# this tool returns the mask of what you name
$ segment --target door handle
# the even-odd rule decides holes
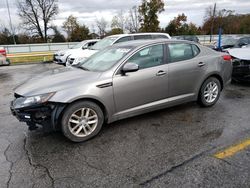
[[[203,67],[201,66],[207,65],[203,62],[199,62],[198,65],[199,67]]]
[[[159,72],[155,75],[157,76],[161,76],[166,74],[166,72],[162,70],[158,71]]]

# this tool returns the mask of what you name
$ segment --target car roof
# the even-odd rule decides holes
[[[169,36],[169,34],[167,33],[153,32],[151,33],[137,33],[125,34],[121,34],[111,35],[107,37],[118,37],[121,38],[119,37],[131,36],[146,35],[162,35]]]
[[[181,43],[196,44],[196,45],[198,44],[192,41],[183,40],[171,39],[157,39],[151,40],[153,39],[149,40],[151,39],[147,40],[135,40],[119,43],[118,43],[112,46],[116,47],[120,47],[124,48],[128,47],[130,48],[134,48],[138,47],[152,44],[165,42],[166,43]]]
[[[88,39],[90,40],[85,40],[81,41],[81,43],[86,42],[93,42],[101,40],[99,39]]]

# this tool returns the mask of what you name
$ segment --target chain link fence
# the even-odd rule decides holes
[[[30,44],[26,44],[8,45],[3,45],[7,53],[8,54],[23,53],[40,52],[51,52],[59,50],[67,49],[73,46],[79,42],[66,42],[64,43],[46,43]]]
[[[22,53],[41,52],[53,52],[58,50],[67,49],[71,47],[76,44],[78,43],[76,42],[67,42],[63,43],[47,43],[31,44],[27,44],[9,45],[3,45],[3,46],[6,50],[8,54]],[[210,41],[210,35],[197,35],[201,44],[207,45],[211,45],[212,44],[218,40],[218,35],[212,35],[211,42]],[[235,37],[240,37],[245,36],[247,35],[224,35],[221,37],[226,37],[230,36]]]

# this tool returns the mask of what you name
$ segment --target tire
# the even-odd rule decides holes
[[[82,142],[87,140],[97,135],[100,131],[103,125],[104,121],[104,116],[103,112],[99,106],[95,103],[90,101],[81,101],[70,104],[63,113],[61,123],[62,127],[62,131],[65,137],[74,142]]]
[[[221,85],[220,81],[216,78],[215,77],[211,77],[204,81],[199,92],[198,101],[199,104],[204,107],[209,107],[214,105],[218,100],[220,96],[221,90]],[[209,89],[210,88],[212,89]]]

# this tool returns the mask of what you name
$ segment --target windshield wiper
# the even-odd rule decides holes
[[[88,71],[90,70],[85,67],[81,66],[77,64],[75,65],[71,65],[73,66],[80,69],[87,71]]]

